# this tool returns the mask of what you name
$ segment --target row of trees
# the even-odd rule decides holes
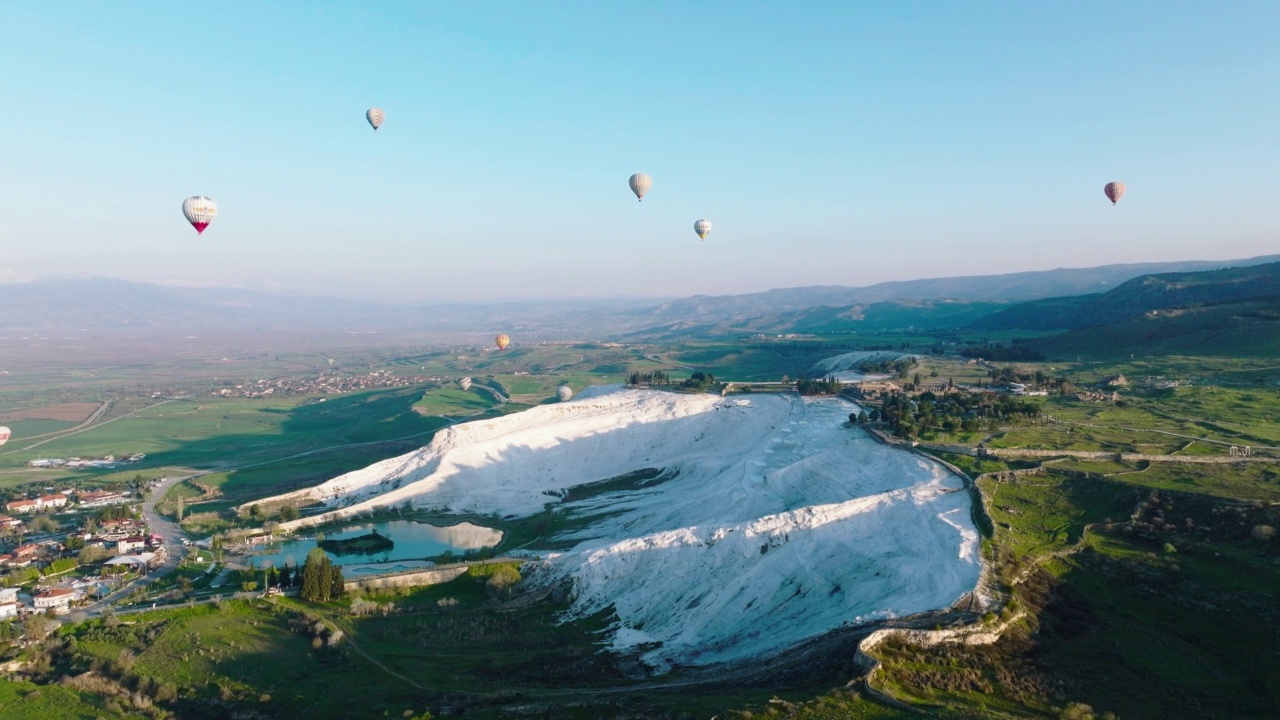
[[[669,377],[665,371],[657,370],[647,372],[634,372],[627,378],[627,383],[634,386],[643,385],[669,385],[670,381]]]
[[[340,567],[332,565],[327,554],[322,550],[315,548],[308,555],[301,571],[301,584],[300,595],[303,600],[314,602],[325,602],[343,597],[345,581]]]
[[[829,376],[820,380],[816,380],[804,378],[799,379],[796,386],[798,394],[803,395],[832,395],[837,394],[844,388],[833,376]]]

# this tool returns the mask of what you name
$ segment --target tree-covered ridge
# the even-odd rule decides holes
[[[902,393],[886,395],[880,407],[871,411],[870,420],[885,422],[894,434],[907,439],[914,439],[929,431],[976,431],[984,427],[995,429],[1003,422],[1015,419],[1032,419],[1040,414],[1039,406],[1033,402],[1022,400],[1014,396],[992,393],[951,392],[940,396],[927,390],[914,399]]]

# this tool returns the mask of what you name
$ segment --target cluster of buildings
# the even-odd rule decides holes
[[[75,500],[63,493],[57,492],[33,498],[16,499],[5,504],[5,508],[8,513],[25,514],[56,511],[74,505],[81,509],[91,509],[132,502],[134,498],[132,491],[120,491],[98,490],[73,492]],[[5,516],[0,516],[0,529],[4,528]]]
[[[259,380],[213,390],[211,394],[218,397],[254,398],[290,395],[311,395],[338,394],[369,389],[403,387],[443,381],[440,376],[400,376],[387,371],[375,371],[360,375],[344,375],[336,373],[327,373],[312,377],[286,377]]]
[[[137,453],[119,458],[113,455],[108,455],[101,458],[88,459],[73,457],[68,459],[56,458],[35,459],[27,462],[27,466],[37,468],[59,468],[63,467],[73,469],[113,468],[118,465],[136,463],[146,458],[145,453]]]
[[[19,544],[0,555],[0,572],[37,568],[43,573],[30,594],[21,594],[16,587],[0,591],[0,621],[29,612],[66,612],[81,602],[105,596],[111,589],[121,583],[122,570],[144,574],[162,565],[168,557],[161,536],[148,533],[146,525],[139,520],[123,519],[102,522],[94,531],[75,531],[59,539],[53,538]],[[50,572],[49,566],[63,556],[70,557],[69,542],[72,537],[78,538],[85,547],[94,547],[106,550],[110,557],[104,561],[99,575],[85,575],[68,569],[61,572]]]

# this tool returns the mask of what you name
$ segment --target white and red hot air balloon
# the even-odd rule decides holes
[[[182,207],[183,213],[188,222],[195,228],[198,234],[202,234],[215,217],[217,213],[217,204],[212,199],[202,196],[193,196],[184,200]]]
[[[10,428],[4,426],[0,426],[0,446],[3,446],[9,439],[11,435],[11,431]]]

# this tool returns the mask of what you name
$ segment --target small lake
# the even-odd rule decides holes
[[[390,520],[388,521],[350,525],[334,531],[324,532],[324,538],[335,540],[349,539],[376,532],[395,543],[392,549],[371,554],[351,553],[339,555],[328,553],[335,564],[344,565],[421,559],[437,556],[449,550],[459,556],[468,551],[493,547],[502,540],[502,531],[465,522],[443,527],[410,520]],[[313,537],[277,543],[252,556],[254,564],[259,567],[270,565],[278,567],[287,564],[301,565],[309,552],[318,545]]]

